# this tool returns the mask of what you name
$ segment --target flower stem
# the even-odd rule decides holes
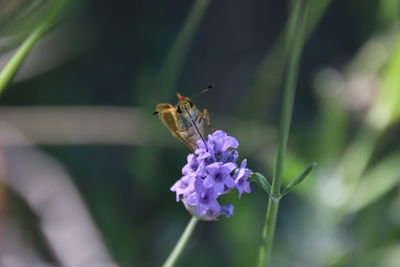
[[[163,267],[170,267],[174,266],[175,263],[178,258],[182,252],[194,229],[199,219],[193,216],[187,226],[173,250],[168,257],[163,265]]]
[[[288,140],[293,108],[296,84],[298,76],[298,71],[301,52],[303,46],[306,11],[303,1],[297,0],[293,2],[293,8],[290,17],[291,24],[288,33],[286,44],[288,63],[283,95],[283,105],[280,124],[278,140],[277,152],[275,160],[271,194],[268,203],[265,225],[263,229],[262,242],[259,252],[258,266],[270,266],[271,254],[277,217],[280,198],[281,183],[284,166],[285,155]]]
[[[5,88],[12,79],[19,68],[34,45],[53,24],[55,19],[64,5],[67,0],[59,0],[54,2],[49,8],[49,13],[44,19],[23,42],[9,61],[1,71],[0,74],[0,95],[4,90]]]

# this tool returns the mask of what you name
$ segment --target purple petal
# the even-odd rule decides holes
[[[235,150],[228,150],[224,152],[223,152],[222,156],[220,158],[221,161],[225,163],[228,162],[233,162],[235,163],[238,157],[238,152]]]
[[[226,175],[225,181],[225,185],[230,188],[233,188],[235,185],[233,178],[229,175],[227,177]]]
[[[219,194],[223,192],[224,190],[224,183],[215,183],[214,185],[214,189],[217,194]]]
[[[205,188],[210,188],[214,186],[215,182],[213,178],[209,175],[204,179],[204,180],[202,184]]]
[[[187,161],[188,163],[192,162],[194,158],[194,153],[193,155],[192,153],[187,156]]]
[[[227,204],[229,205],[221,206],[221,214],[226,215],[224,216],[229,217],[233,216],[234,213],[233,212],[234,206],[231,204]]]
[[[197,192],[194,192],[185,197],[184,202],[189,205],[191,206],[195,206],[199,204],[199,196]]]
[[[243,168],[246,168],[247,164],[247,159],[245,159],[241,162],[240,166],[241,170]]]
[[[247,183],[249,182],[245,183],[243,188],[246,193],[250,193],[251,192],[251,188],[249,183]]]
[[[209,135],[208,138],[210,140],[214,140],[226,137],[227,135],[224,131],[220,130],[216,130],[216,131]]]
[[[178,203],[180,199],[179,186],[181,181],[179,179],[170,189],[171,191],[176,192],[176,200]]]
[[[180,180],[176,181],[172,187],[169,189],[174,192],[178,189],[176,188],[179,188]]]
[[[190,169],[190,164],[186,164],[182,169],[182,173],[183,175],[187,175],[189,173]]]
[[[197,211],[196,212],[197,216],[202,216],[206,214],[208,207],[206,205],[200,204],[199,205],[197,208]]]
[[[198,167],[198,168],[195,174],[197,174],[195,175],[201,178],[204,178],[206,176],[207,172],[206,171],[205,164],[203,161]]]
[[[221,164],[219,163],[221,162],[217,162],[213,163],[209,164],[211,165],[206,166],[206,170],[212,175],[217,174],[215,173],[219,172]]]
[[[198,192],[202,192],[204,189],[203,184],[203,180],[201,179],[196,179],[194,185],[195,191]]]
[[[251,173],[252,172],[248,169],[246,169],[245,172],[244,176],[243,174],[243,179],[247,180]]]
[[[237,173],[237,180],[241,179],[242,177],[245,173],[245,169],[239,169],[239,171]]]
[[[226,151],[229,148],[237,148],[239,145],[238,141],[233,137],[229,136],[227,137],[226,137],[223,144],[221,148],[222,151]]]
[[[231,162],[227,163],[226,162],[223,166],[225,169],[226,167],[227,173],[229,173],[236,168],[236,164]]]
[[[214,200],[210,202],[208,207],[212,210],[214,211],[218,211],[216,212],[220,211],[221,207],[217,200],[215,198]]]

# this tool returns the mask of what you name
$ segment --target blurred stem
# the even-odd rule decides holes
[[[64,0],[56,1],[49,7],[48,14],[41,23],[40,23],[20,46],[12,57],[2,70],[0,74],[0,95],[2,94],[5,88],[12,79],[19,68],[24,61],[28,54],[36,43],[46,32],[53,24],[55,19],[60,12],[66,1]]]
[[[342,208],[348,208],[345,207],[350,200],[364,173],[373,154],[375,148],[378,143],[379,139],[387,128],[393,123],[399,120],[400,116],[400,79],[398,73],[400,66],[400,40],[398,37],[396,43],[389,57],[382,74],[381,86],[377,98],[367,114],[366,120],[364,125],[359,131],[356,137],[344,154],[343,159],[340,163],[338,171],[343,173],[343,183],[346,189],[345,200]]]
[[[203,18],[209,4],[210,0],[195,0],[193,5],[182,28],[179,33],[177,38],[173,44],[165,60],[160,73],[154,87],[153,93],[157,93],[157,98],[162,99],[167,99],[170,95],[172,91],[176,86],[179,75],[182,69],[183,63],[194,35]]]
[[[365,169],[371,157],[378,140],[379,136],[381,135],[381,131],[365,126],[354,139],[353,143],[350,146],[346,152],[343,158],[342,164],[344,171],[344,183],[348,185],[356,185]]]
[[[303,1],[295,0],[293,3],[293,8],[290,17],[291,24],[290,25],[286,42],[292,45],[288,55],[288,67],[284,86],[283,99],[283,105],[278,139],[278,144],[273,176],[272,183],[272,189],[270,198],[268,202],[268,206],[266,215],[266,219],[263,231],[263,238],[259,253],[258,266],[270,266],[271,254],[275,229],[278,212],[280,197],[280,192],[286,149],[288,140],[293,108],[296,83],[297,82],[299,65],[301,52],[303,46],[307,7]]]
[[[338,212],[342,213],[346,211],[355,191],[371,157],[375,148],[379,138],[382,132],[381,130],[371,128],[366,125],[360,131],[356,136],[354,140],[345,153],[343,157],[338,166],[338,171],[343,173],[342,180],[345,187],[345,193],[344,191],[342,206],[340,206]]]
[[[346,110],[341,100],[337,97],[328,97],[320,96],[319,103],[319,120],[318,118],[319,125],[319,129],[317,151],[316,155],[319,156],[319,161],[331,163],[335,161],[342,150],[345,142],[346,133],[348,124],[348,115]]]
[[[381,25],[386,27],[391,24],[396,23],[400,16],[400,1],[384,0],[380,0],[378,6],[378,21]]]
[[[164,102],[171,97],[173,89],[175,88],[179,75],[182,69],[183,63],[186,57],[187,51],[196,32],[208,7],[210,0],[194,0],[191,8],[185,20],[164,61],[159,75],[155,80],[151,74],[145,81],[140,81],[138,93],[139,105],[146,107],[145,112],[151,114],[154,109],[155,104],[159,101]],[[133,164],[135,171],[135,177],[142,177],[143,181],[142,185],[147,187],[150,192],[154,193],[154,188],[150,189],[151,184],[144,181],[148,181],[148,177],[154,177],[157,170],[146,166],[152,166],[156,163],[160,156],[159,150],[150,142],[146,142],[143,146],[140,146],[134,155]],[[152,140],[157,139],[158,135],[157,127],[150,125],[148,132],[148,140]],[[159,118],[154,117],[147,120],[155,123],[160,124]],[[151,86],[152,90],[148,90],[147,82],[151,82]],[[143,162],[148,163],[144,167]]]
[[[182,252],[194,229],[198,221],[198,219],[197,218],[193,216],[187,226],[180,238],[178,242],[175,246],[173,250],[163,265],[163,267],[170,267],[174,266],[175,263],[178,258]]]
[[[238,107],[237,114],[241,116],[250,116],[253,118],[260,118],[268,105],[270,100],[274,99],[271,95],[279,88],[282,81],[282,77],[284,73],[285,63],[283,59],[287,57],[288,52],[287,45],[289,44],[284,43],[291,26],[291,22],[289,19],[288,21],[272,46],[261,61],[257,68],[255,78],[253,84],[247,91],[244,99]],[[309,0],[307,4],[309,8],[304,36],[304,41],[306,41],[311,35],[328,6],[331,0]]]

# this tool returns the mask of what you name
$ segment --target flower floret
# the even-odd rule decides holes
[[[208,136],[208,140],[204,142],[198,139],[197,146],[195,153],[187,155],[187,163],[182,169],[183,176],[171,187],[171,191],[175,192],[177,201],[182,200],[189,212],[203,220],[215,220],[218,216],[223,215],[228,217],[233,215],[233,205],[220,205],[217,199],[222,195],[230,192],[234,189],[238,190],[240,198],[244,192],[250,193],[251,189],[248,180],[251,170],[247,169],[247,160],[243,160],[238,169],[236,161],[240,155],[236,149],[239,145],[238,141],[233,137],[229,136],[222,130],[218,130]]]

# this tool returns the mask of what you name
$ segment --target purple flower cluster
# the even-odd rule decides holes
[[[246,168],[247,160],[243,160],[238,168],[236,161],[237,161],[239,154],[236,149],[239,145],[238,141],[221,130],[218,130],[209,135],[206,144],[201,139],[197,143],[198,147],[194,154],[189,154],[187,158],[187,163],[182,170],[183,177],[179,180],[171,187],[171,191],[176,192],[176,201],[182,200],[186,207],[193,215],[205,220],[212,220],[220,215],[233,216],[233,205],[221,206],[216,198],[222,195],[230,192],[235,188],[239,191],[239,199],[244,192],[250,193],[251,189],[248,180],[251,171]]]

